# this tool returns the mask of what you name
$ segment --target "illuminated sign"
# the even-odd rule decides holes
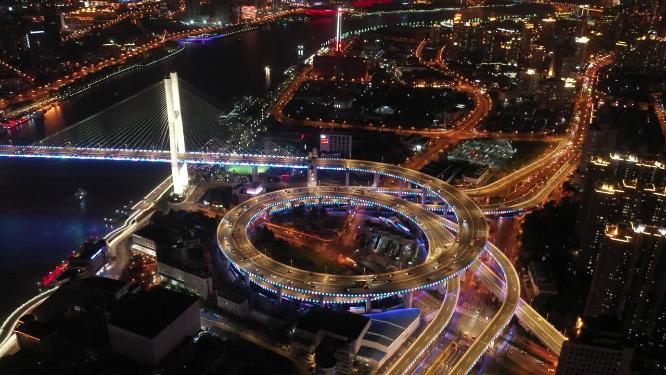
[[[248,20],[255,19],[257,11],[256,6],[252,5],[244,5],[242,6],[241,7],[241,19],[246,20]]]

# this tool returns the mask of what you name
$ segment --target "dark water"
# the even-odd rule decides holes
[[[35,283],[90,235],[103,235],[106,231],[101,219],[124,204],[140,199],[168,174],[168,165],[162,165],[115,162],[0,159],[0,281],[4,289],[0,301],[0,318],[36,292]],[[324,41],[335,34],[334,18],[320,18],[307,21],[274,25],[206,44],[193,45],[174,57],[140,71],[128,72],[65,102],[45,114],[44,123],[36,126],[32,123],[16,135],[16,141],[26,143],[33,142],[75,123],[159,81],[171,71],[177,71],[180,77],[217,102],[223,104],[243,95],[258,95],[282,81],[284,69],[305,59],[297,54],[298,45],[304,45],[305,58],[316,51]],[[367,25],[393,23],[421,19],[444,19],[452,16],[448,13],[357,18],[346,21],[345,28],[350,29]],[[469,11],[470,17],[513,12],[518,9],[503,8],[497,10]],[[72,196],[79,187],[89,193],[83,206]],[[270,82],[266,82],[265,65],[271,68]]]
[[[4,317],[14,308],[35,293],[35,283],[88,237],[107,233],[102,219],[129,201],[138,201],[170,172],[168,165],[144,164],[121,162],[0,159],[0,280],[4,288],[0,302],[0,317]],[[126,73],[67,101],[46,113],[43,124],[25,126],[14,138],[14,142],[31,143],[88,117],[157,82],[171,71],[177,71],[180,77],[219,103],[224,104],[241,95],[258,95],[280,82],[283,71],[303,58],[297,55],[298,45],[303,44],[308,54],[314,52],[326,38],[329,28],[334,27],[332,20],[321,19],[308,23],[292,23],[286,26],[277,25],[207,44],[193,45],[172,58],[143,70]],[[74,198],[74,192],[81,187],[89,193],[83,206]],[[272,67],[271,82],[267,84],[264,70],[265,65]]]

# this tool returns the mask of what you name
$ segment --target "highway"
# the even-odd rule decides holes
[[[132,207],[133,211],[131,215],[127,218],[123,225],[108,233],[104,238],[107,242],[111,250],[117,245],[117,242],[128,236],[136,229],[139,222],[148,218],[147,213],[153,208],[155,204],[169,189],[171,185],[171,179],[169,178],[161,183],[144,197],[141,201],[137,203]],[[7,317],[0,328],[0,358],[4,356],[13,346],[12,340],[14,330],[22,316],[29,312],[49,297],[59,287],[54,287],[39,294],[24,303]],[[126,257],[115,254],[118,264],[114,262],[110,271],[119,274],[121,271],[117,269],[127,261]]]
[[[455,239],[440,216],[420,206],[393,196],[377,193],[371,188],[349,187],[315,187],[286,189],[265,194],[249,200],[229,211],[218,228],[218,243],[224,254],[241,272],[250,276],[255,283],[282,290],[283,295],[306,300],[336,303],[377,299],[430,287],[449,279],[468,268],[477,258],[483,249],[487,228],[483,215],[471,200],[459,202],[458,216],[464,223],[464,229]],[[421,228],[427,240],[429,251],[427,259],[421,264],[408,269],[372,275],[333,275],[306,271],[280,263],[260,252],[251,242],[247,230],[255,219],[266,217],[269,213],[291,208],[301,203],[308,204],[332,204],[377,205],[401,215]]]
[[[0,327],[0,357],[4,356],[7,351],[11,349],[11,340],[14,335],[14,330],[19,322],[20,318],[31,311],[49,297],[57,288],[57,287],[45,291],[35,296],[14,310],[3,323]]]
[[[153,162],[170,163],[169,151],[108,149],[44,146],[32,146],[0,145],[0,157],[29,158],[79,159],[86,160],[107,160],[141,162]],[[308,159],[304,157],[286,157],[263,155],[217,154],[213,153],[189,152],[180,155],[179,159],[189,164],[228,165],[251,165],[271,167],[287,167],[304,169],[308,168]],[[489,213],[502,210],[525,210],[539,205],[576,167],[575,160],[567,159],[562,166],[546,170],[553,173],[543,177],[543,187],[534,192],[530,191],[517,198],[496,204],[483,205],[483,211]],[[472,197],[483,197],[506,189],[514,185],[517,178],[512,175],[518,175],[531,181],[535,178],[532,174],[539,168],[546,168],[543,163],[537,161],[500,180],[485,186],[473,189],[463,189],[464,193]],[[340,159],[318,159],[317,164],[322,169],[336,169],[354,171],[361,166],[366,167],[368,172],[373,172],[368,168],[375,168],[379,166],[378,173],[392,177],[409,170],[406,168],[379,163]],[[412,193],[416,191],[412,189],[393,189],[397,192]],[[430,181],[437,180],[431,177]]]
[[[555,353],[559,353],[564,342],[567,338],[538,313],[526,302],[521,298],[517,304],[516,315],[523,327],[532,333],[542,341],[546,347]],[[480,266],[476,268],[476,274],[484,285],[499,298],[504,298],[504,293],[505,281],[489,267],[485,264],[480,262]]]
[[[327,196],[347,202],[351,199],[367,204],[372,202],[404,212],[415,220],[425,231],[431,250],[426,263],[418,266],[412,275],[412,270],[399,271],[392,276],[386,274],[375,277],[363,276],[350,276],[349,280],[343,279],[331,281],[328,274],[310,274],[301,270],[296,276],[288,272],[295,272],[287,266],[271,264],[262,275],[255,276],[255,283],[273,289],[278,285],[298,298],[306,298],[317,301],[321,295],[333,302],[342,302],[349,299],[372,299],[434,285],[450,279],[474,263],[485,247],[492,253],[495,248],[486,245],[487,227],[483,211],[463,193],[434,177],[399,166],[367,161],[339,159],[313,159],[259,155],[236,155],[187,153],[181,155],[186,162],[219,165],[252,165],[275,166],[306,169],[310,166],[325,170],[383,175],[390,178],[402,180],[426,189],[427,194],[452,206],[459,222],[467,228],[454,237],[450,230],[455,232],[455,225],[445,220],[419,205],[364,187],[330,187],[294,188],[266,194],[256,198],[259,205],[252,210],[248,201],[228,213],[244,217],[239,223],[249,223],[249,212],[259,212],[273,202]],[[0,156],[127,160],[141,162],[171,162],[167,152],[141,150],[80,149],[68,148],[25,146],[0,146]],[[454,369],[461,374],[466,366],[471,367],[510,319],[518,302],[513,300],[513,293],[520,288],[511,263],[503,264],[503,255],[494,253],[510,281],[509,298],[504,301],[502,309],[493,319],[486,330],[463,356]],[[225,220],[218,232],[229,236],[230,220]],[[526,309],[525,319],[542,319],[536,312]],[[246,225],[232,240],[236,241],[246,233]],[[354,285],[355,281],[365,281],[368,288]],[[535,329],[536,336],[552,334],[546,330],[542,335]],[[164,189],[156,189],[155,196],[162,194]],[[447,319],[439,319],[442,309],[436,318],[439,323]],[[259,262],[270,261],[265,258]]]
[[[564,180],[566,173],[557,173],[558,170],[570,168],[570,163],[578,163],[587,125],[593,120],[594,106],[594,94],[599,70],[613,61],[613,54],[598,57],[590,63],[588,68],[582,78],[581,88],[574,101],[574,110],[572,115],[571,124],[566,137],[553,150],[526,166],[490,184],[478,188],[465,190],[472,197],[485,197],[494,196],[508,190],[515,185],[539,177],[546,179],[556,176],[555,183],[548,186],[556,186]]]
[[[513,266],[500,250],[486,241],[488,230],[483,211],[527,209],[540,205],[557,186],[577,167],[586,127],[594,119],[594,93],[598,71],[612,61],[612,54],[593,59],[582,79],[582,87],[576,98],[569,132],[552,151],[517,171],[488,185],[462,192],[435,178],[406,167],[368,161],[337,159],[314,159],[260,155],[189,152],[179,155],[180,160],[190,164],[268,166],[374,174],[408,182],[421,188],[403,191],[425,192],[451,206],[462,229],[432,212],[433,206],[415,204],[372,188],[358,187],[324,187],[292,188],[265,194],[239,205],[228,212],[218,228],[218,241],[224,254],[239,269],[259,285],[291,297],[317,302],[335,303],[376,299],[429,287],[447,282],[447,294],[435,317],[387,372],[393,374],[407,374],[448,324],[458,301],[459,289],[458,274],[478,263],[476,271],[481,281],[503,301],[496,315],[448,373],[466,374],[493,343],[515,313],[523,326],[535,335],[552,351],[558,353],[566,338],[520,298],[520,282]],[[299,202],[317,204],[321,202],[332,204],[380,205],[413,220],[423,231],[429,245],[429,253],[425,262],[409,269],[373,275],[340,276],[309,272],[279,263],[259,252],[249,241],[247,230],[256,219]],[[0,149],[0,157],[114,160],[170,163],[169,151],[100,149],[90,148],[2,145]],[[457,139],[480,134],[473,129],[487,114],[492,104],[483,90],[456,80],[456,88],[474,95],[475,109],[458,123],[455,130],[437,131],[437,137]],[[31,299],[14,311],[0,328],[0,357],[7,348],[19,318],[47,298],[54,288]],[[483,210],[469,197],[495,196],[509,191],[511,198],[499,204],[486,206]],[[499,276],[487,265],[476,261],[484,250],[494,257],[504,274]],[[415,168],[441,151],[434,147],[434,153],[410,160],[406,165]],[[435,361],[429,372],[443,372],[439,365],[446,361]],[[417,129],[387,129],[374,127],[372,130],[410,132]],[[161,196],[169,184],[165,181],[159,191]],[[527,189],[510,191],[518,185]],[[134,227],[135,222],[128,221],[126,227]],[[122,233],[112,233],[112,239]]]
[[[385,374],[398,375],[407,374],[415,366],[426,351],[439,337],[450,321],[455,311],[456,306],[458,302],[460,290],[460,280],[456,277],[447,282],[447,291],[444,299],[437,314],[420,335],[411,343],[406,351],[401,354],[397,361],[392,364],[390,368],[386,370]]]
[[[496,261],[502,270],[507,281],[508,288],[502,287],[500,297],[503,301],[499,310],[486,327],[462,356],[447,373],[464,375],[468,373],[476,363],[481,356],[493,345],[494,341],[497,337],[510,322],[519,303],[520,297],[520,284],[519,277],[510,260],[503,254],[501,250],[488,242],[486,250]],[[444,373],[445,369],[433,367],[429,368],[427,373]],[[438,363],[443,363],[446,361],[442,361]]]
[[[467,233],[479,230],[469,226],[469,209],[462,211],[450,197],[450,192],[444,193],[436,189],[445,202],[452,203],[463,229],[459,231],[456,224],[444,220],[419,205],[388,195],[375,192],[372,188],[348,187],[312,187],[287,189],[265,194],[245,202],[230,211],[218,228],[218,242],[225,256],[243,273],[249,275],[256,284],[295,298],[333,303],[378,298],[432,286],[437,282],[449,279],[470,266],[478,257],[478,242],[466,242],[475,238]],[[375,204],[412,218],[426,233],[430,251],[426,262],[410,269],[376,275],[343,276],[314,273],[284,265],[262,254],[251,243],[247,231],[255,218],[264,217],[270,211],[281,211],[299,203],[312,204],[370,204]],[[508,258],[498,249],[485,243],[485,234],[481,243],[499,264],[505,275],[508,287],[503,292],[503,302],[497,314],[451,370],[452,374],[466,374],[489,347],[512,318],[520,297],[519,277]],[[449,300],[445,300],[439,313],[427,328],[407,350],[413,355],[405,355],[389,369],[389,373],[407,373],[433,341],[434,332],[443,330],[442,321],[449,321],[448,309],[442,310]],[[418,182],[418,172],[410,171],[399,177]],[[451,240],[449,230],[458,232],[455,243],[447,247],[446,242]],[[477,211],[474,216],[484,217]]]

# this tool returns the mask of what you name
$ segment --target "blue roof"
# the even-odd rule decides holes
[[[415,308],[406,309],[394,310],[371,314],[365,314],[365,316],[371,319],[371,325],[363,339],[366,340],[376,342],[387,347],[400,336],[406,328],[419,318],[421,309]]]
[[[365,314],[363,315],[373,320],[379,320],[392,323],[399,326],[403,327],[403,329],[407,327],[415,320],[419,318],[420,314],[420,308],[407,308],[403,309],[391,310],[377,313]]]

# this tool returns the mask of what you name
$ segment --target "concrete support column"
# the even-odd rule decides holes
[[[312,165],[311,165],[308,170],[308,187],[316,187],[317,185],[317,170],[316,166]]]
[[[426,188],[422,188],[421,193],[421,204],[425,206],[426,204],[427,193],[427,189]]]
[[[252,173],[252,182],[254,183],[258,183],[259,181],[258,167],[257,166],[253,166],[251,167]]]
[[[413,306],[413,296],[414,292],[412,291],[404,295],[405,305],[406,308],[412,308]]]
[[[345,173],[345,186],[349,186],[350,184],[350,172],[348,171],[346,172]]]
[[[378,187],[380,180],[380,175],[378,173],[374,173],[373,176],[373,184],[372,186],[376,188],[377,187]]]
[[[407,181],[401,180],[399,186],[399,190],[398,197],[402,199],[403,197],[403,192],[405,188],[406,182]]]
[[[278,288],[278,292],[277,294],[278,298],[277,303],[280,304],[282,303],[283,293],[283,289],[279,287]]]
[[[250,288],[252,284],[251,280],[251,276],[248,274],[246,274],[245,283],[248,288]]]
[[[317,178],[317,164],[318,154],[316,149],[313,149],[309,155],[308,167],[307,186],[310,187],[316,187],[318,183]]]
[[[369,296],[366,300],[366,307],[365,305],[366,312],[369,312],[371,309],[371,299]]]

